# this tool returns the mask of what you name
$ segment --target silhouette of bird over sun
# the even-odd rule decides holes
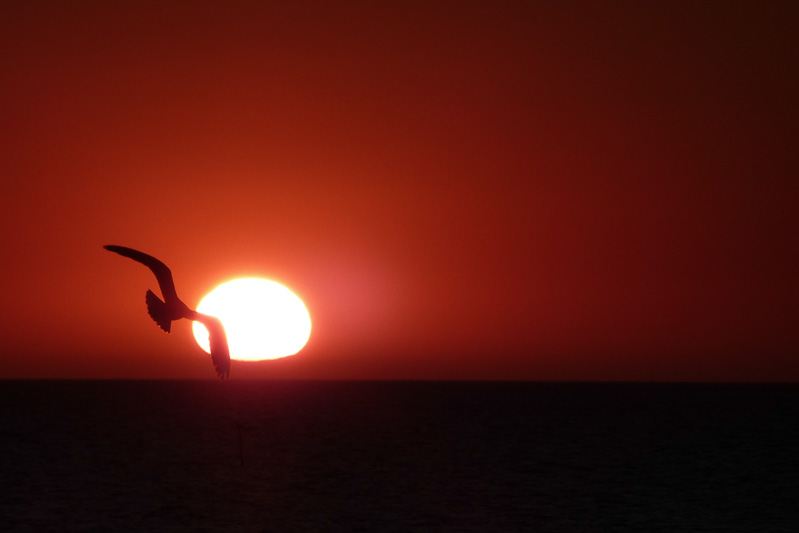
[[[148,267],[155,275],[163,297],[163,301],[149,289],[146,294],[146,302],[148,313],[158,326],[166,332],[170,334],[172,321],[184,318],[202,323],[208,329],[211,355],[212,360],[219,377],[223,379],[229,376],[230,362],[229,348],[224,327],[219,318],[194,311],[178,298],[170,269],[161,261],[147,254],[130,248],[113,245],[104,245],[105,249],[134,260]]]

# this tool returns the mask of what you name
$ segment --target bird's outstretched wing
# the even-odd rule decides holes
[[[192,319],[201,322],[207,329],[209,333],[209,340],[211,357],[216,370],[220,378],[224,379],[229,376],[230,366],[230,361],[229,348],[224,327],[220,319],[216,317],[195,312]]]
[[[176,302],[178,299],[171,271],[163,262],[147,254],[134,249],[115,245],[104,245],[105,249],[134,260],[141,263],[149,268],[155,275],[165,302],[169,304]]]

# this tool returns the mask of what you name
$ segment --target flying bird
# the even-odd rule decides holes
[[[230,360],[227,338],[223,324],[219,318],[194,311],[178,298],[170,269],[161,261],[147,254],[127,247],[112,245],[104,245],[105,249],[134,260],[146,266],[154,273],[162,294],[163,301],[148,288],[145,299],[148,313],[160,328],[170,334],[172,321],[184,318],[202,323],[208,330],[212,362],[220,378],[224,379],[229,376]]]

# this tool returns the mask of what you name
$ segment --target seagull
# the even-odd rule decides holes
[[[104,245],[105,249],[136,261],[146,266],[154,273],[161,291],[163,301],[149,289],[146,294],[146,302],[148,313],[160,328],[170,334],[172,321],[184,318],[202,323],[208,330],[210,343],[211,357],[217,373],[222,380],[229,376],[230,360],[228,343],[224,327],[220,319],[216,317],[200,313],[189,308],[177,295],[171,271],[164,263],[154,257],[134,249],[115,245]]]

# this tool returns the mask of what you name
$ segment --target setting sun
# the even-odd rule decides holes
[[[218,317],[223,323],[227,334],[231,359],[250,361],[278,358],[295,354],[304,347],[310,336],[311,323],[309,314],[301,299],[284,286],[269,280],[257,278],[244,278],[233,280],[220,285],[203,298],[197,308],[198,312]],[[193,322],[193,331],[196,341],[205,351],[210,353],[207,329],[200,323]]]

